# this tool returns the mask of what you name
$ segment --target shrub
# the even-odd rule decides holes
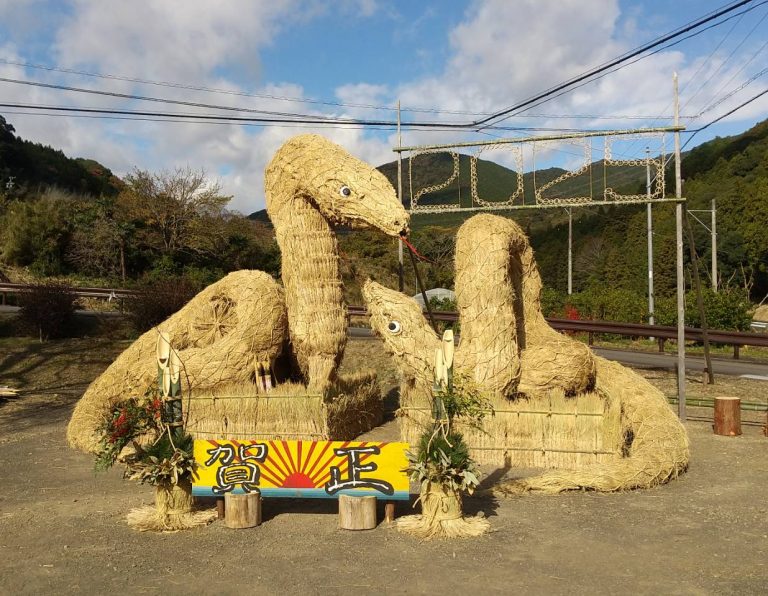
[[[752,306],[744,292],[737,289],[724,289],[716,293],[710,288],[702,289],[702,295],[708,328],[720,330],[749,331],[751,319],[749,312]],[[675,297],[657,300],[655,310],[656,323],[662,325],[677,325],[677,303]],[[695,291],[689,291],[685,297],[685,312],[686,326],[693,327],[700,327],[701,323]]]
[[[457,304],[456,300],[448,297],[440,298],[436,296],[429,297],[429,303],[430,307],[433,311],[446,312],[453,312],[457,311]]]
[[[455,312],[459,309],[456,300],[448,297],[440,298],[433,296],[429,300],[429,305],[433,313],[444,312]],[[455,334],[460,334],[460,324],[459,322],[436,320],[436,331],[440,336],[447,329],[452,329]]]
[[[565,294],[551,287],[543,287],[541,294],[541,302],[542,312],[545,317],[562,317],[564,312],[566,299]]]
[[[629,290],[614,288],[593,288],[571,296],[569,300],[569,305],[576,308],[582,319],[613,321],[636,323],[642,323],[647,321],[647,301],[646,297]]]
[[[64,269],[64,257],[71,228],[72,214],[72,202],[69,197],[49,192],[46,196],[36,201],[14,203],[0,221],[0,258],[6,263],[29,267],[35,273],[43,276],[60,274]]]
[[[33,284],[30,291],[21,295],[19,301],[20,305],[19,318],[22,327],[25,331],[39,336],[41,340],[64,337],[70,330],[75,309],[76,297],[71,288],[65,284],[53,281],[47,281]]]
[[[143,332],[161,323],[185,305],[190,299],[196,295],[201,287],[186,277],[169,277],[147,283],[139,288],[139,293],[126,301],[126,307],[136,331]]]

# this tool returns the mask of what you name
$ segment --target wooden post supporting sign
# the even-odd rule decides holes
[[[244,494],[237,494],[227,493],[225,496],[225,506],[226,514],[224,520],[225,525],[230,528],[237,529],[251,528],[260,525],[262,520],[261,509],[262,501],[260,492],[253,492]]]
[[[377,526],[376,513],[376,504],[377,500],[375,496],[354,496],[341,494],[338,499],[339,505],[339,528],[349,530],[368,530],[373,529]]]
[[[385,501],[384,517],[385,521],[390,524],[394,523],[395,517],[395,501]]]

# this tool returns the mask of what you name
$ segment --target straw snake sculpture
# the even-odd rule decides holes
[[[660,392],[631,370],[593,355],[588,347],[553,330],[543,317],[540,303],[541,281],[527,237],[514,221],[497,216],[484,214],[473,217],[463,224],[457,235],[455,285],[461,328],[461,339],[454,355],[454,375],[472,379],[483,392],[502,400],[544,395],[547,391],[560,390],[578,400],[579,394],[594,387],[620,401],[622,436],[613,438],[614,443],[621,443],[626,456],[572,470],[550,470],[538,476],[500,486],[500,492],[539,491],[553,493],[572,489],[617,490],[650,486],[667,481],[685,469],[689,458],[687,434]],[[420,305],[405,295],[368,280],[362,291],[371,315],[371,327],[383,340],[388,351],[393,354],[404,381],[401,391],[401,405],[408,392],[411,396],[431,393],[435,370],[435,352],[441,340],[425,320]]]
[[[281,252],[283,288],[265,272],[237,270],[204,290],[158,327],[168,333],[184,367],[185,387],[199,389],[250,381],[260,363],[272,363],[287,348],[296,367],[291,376],[299,376],[311,392],[323,392],[333,383],[346,343],[347,314],[342,292],[338,245],[333,226],[369,227],[394,237],[407,232],[409,218],[386,177],[373,167],[351,156],[341,147],[318,135],[299,135],[282,144],[265,170],[266,209],[273,223]],[[98,447],[97,430],[110,406],[131,396],[142,395],[156,379],[155,352],[158,330],[153,328],[133,343],[89,387],[76,406],[67,431],[70,446],[91,452]]]
[[[265,184],[267,211],[274,225],[282,257],[282,277],[285,291],[292,351],[310,391],[323,391],[333,379],[347,341],[347,310],[343,299],[337,238],[331,226],[335,224],[370,227],[394,237],[407,233],[409,217],[386,177],[374,168],[350,155],[340,147],[317,135],[304,135],[291,139],[280,148],[266,169]]]

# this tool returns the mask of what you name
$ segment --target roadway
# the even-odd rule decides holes
[[[634,367],[664,369],[675,369],[677,362],[677,353],[671,353],[640,352],[597,347],[592,347],[595,353],[607,359],[620,362]],[[746,375],[751,375],[768,378],[768,364],[758,363],[741,360],[712,358],[714,373],[739,376]],[[686,355],[686,370],[691,372],[704,371],[705,363],[703,357]],[[363,327],[350,327],[348,330],[350,337],[362,339],[374,339],[371,329]]]
[[[593,349],[595,353],[610,360],[617,361],[635,367],[665,369],[675,369],[677,361],[676,353],[641,352],[598,347]],[[768,381],[768,364],[758,363],[741,360],[712,358],[714,373],[739,376],[748,375],[763,377]],[[705,367],[704,358],[686,355],[686,370],[691,372],[704,371]],[[364,327],[348,327],[349,337],[360,339],[375,339],[370,328]],[[121,313],[113,312],[95,313],[91,311],[76,311],[83,315],[118,315]],[[0,306],[0,312],[16,312],[18,307]]]

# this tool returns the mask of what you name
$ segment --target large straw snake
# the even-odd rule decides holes
[[[346,344],[347,309],[343,299],[337,239],[332,226],[339,224],[372,228],[394,237],[406,232],[409,218],[384,174],[319,135],[300,135],[290,139],[278,149],[265,171],[265,190],[267,207],[282,254],[282,276],[284,289],[266,273],[255,271],[237,271],[203,290],[177,313],[136,340],[88,388],[76,406],[67,430],[69,445],[87,451],[97,449],[97,430],[109,408],[131,396],[142,396],[156,378],[155,350],[159,330],[167,332],[184,368],[185,391],[251,381],[260,362],[272,362],[287,348],[297,366],[293,373],[306,383],[310,392],[324,392],[333,381]]]
[[[551,470],[539,476],[505,484],[501,492],[533,490],[556,492],[572,489],[617,490],[650,486],[664,482],[676,476],[687,467],[689,457],[687,432],[674,415],[663,394],[631,370],[593,355],[588,347],[553,330],[542,316],[540,298],[542,284],[528,239],[516,223],[506,218],[485,214],[468,219],[458,231],[456,251],[456,290],[461,328],[461,339],[453,357],[456,374],[472,379],[482,392],[499,400],[541,396],[552,390],[561,390],[578,400],[579,394],[594,387],[621,407],[621,425],[615,432],[622,436],[607,437],[607,442],[622,445],[624,450],[609,461],[587,465],[575,470]],[[395,359],[403,377],[401,401],[431,393],[435,371],[435,353],[441,340],[424,319],[420,305],[404,295],[368,280],[363,291],[371,317],[371,325]]]

